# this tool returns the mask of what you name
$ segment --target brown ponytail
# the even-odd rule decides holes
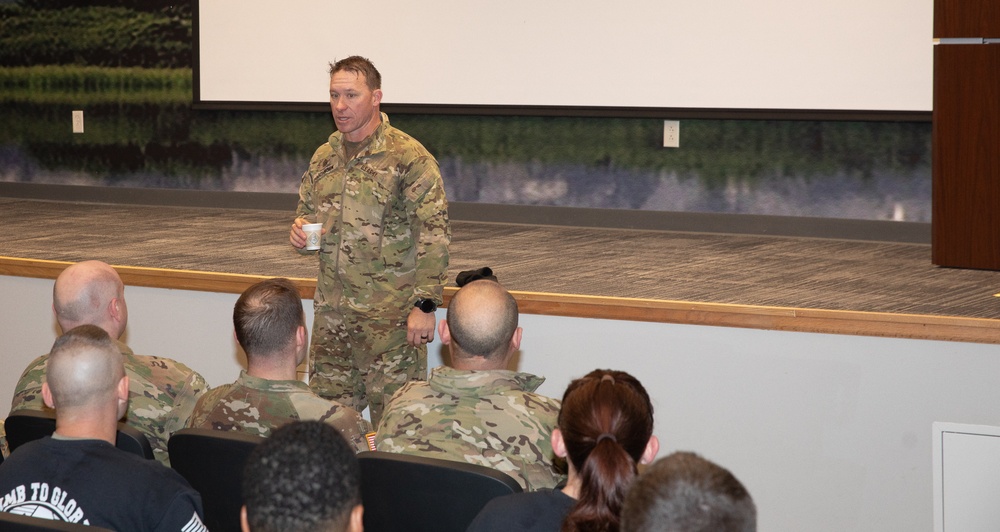
[[[653,422],[653,409],[647,392],[638,380],[625,372],[608,370],[595,370],[586,376],[571,383],[564,394],[558,420],[558,425],[564,440],[568,457],[581,479],[579,499],[564,520],[561,530],[565,532],[618,531],[620,510],[625,493],[637,473],[637,465],[652,434]]]

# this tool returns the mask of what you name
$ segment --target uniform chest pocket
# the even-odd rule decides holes
[[[346,177],[343,198],[342,247],[353,246],[352,254],[356,255],[359,261],[374,260],[379,257],[383,239],[385,222],[397,194],[396,180],[391,172],[384,170],[380,171],[365,164],[352,170]]]

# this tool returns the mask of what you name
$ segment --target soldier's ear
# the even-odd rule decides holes
[[[438,336],[441,341],[444,345],[450,345],[451,341],[450,334],[450,330],[447,324],[447,320],[440,320],[438,324]]]
[[[297,327],[296,334],[296,345],[297,351],[302,349],[308,345],[308,337],[304,326],[301,325]]]
[[[552,431],[550,438],[554,454],[558,457],[565,458],[567,455],[566,447],[560,429],[556,428]]]
[[[349,525],[348,530],[351,532],[363,532],[363,506],[359,504],[352,508],[349,520]]]
[[[49,387],[47,382],[42,382],[42,395],[44,404],[50,408],[54,409],[56,408],[54,402],[51,391]]]
[[[514,332],[512,336],[510,344],[510,348],[511,352],[517,351],[520,345],[523,331],[522,327],[517,327]]]
[[[659,439],[654,435],[650,437],[643,454],[640,458],[640,464],[647,465],[652,463],[658,453],[659,447]]]

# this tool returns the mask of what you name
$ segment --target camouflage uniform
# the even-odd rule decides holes
[[[269,436],[273,430],[289,422],[299,420],[317,420],[325,422],[338,429],[357,451],[369,451],[365,435],[372,431],[371,424],[353,409],[322,398],[313,393],[304,382],[293,380],[271,380],[250,376],[244,369],[235,383],[211,389],[200,398],[191,416],[189,426],[231,431],[236,430],[265,437]]]
[[[3,457],[7,457],[9,454],[8,446],[5,435],[4,425],[4,421],[0,419],[0,453]]]
[[[448,261],[448,247],[451,237],[445,193],[436,159],[416,140],[389,124],[387,115],[381,114],[382,121],[355,157],[347,161],[341,132],[332,133],[328,142],[317,149],[301,182],[297,216],[323,224],[326,230],[319,255],[319,273],[314,300],[315,315],[310,352],[310,387],[321,396],[350,405],[359,411],[370,405],[372,421],[378,422],[384,400],[405,382],[426,377],[426,347],[413,348],[406,344],[406,319],[418,299],[431,299],[441,305]]]
[[[124,358],[125,371],[129,379],[129,403],[125,422],[140,431],[148,438],[157,460],[168,466],[167,443],[170,435],[177,430],[185,427],[197,399],[208,387],[203,377],[182,363],[163,357],[135,355],[132,350],[120,341],[115,341]],[[24,409],[50,410],[44,403],[41,390],[49,355],[42,355],[30,364],[17,383],[11,406],[11,412]]]
[[[406,384],[388,403],[376,436],[377,450],[455,460],[492,467],[513,477],[527,490],[554,487],[562,477],[554,469],[550,435],[555,426],[560,405],[558,400],[532,393],[545,379],[530,374],[504,370],[470,371],[439,367],[432,370],[430,378],[426,383],[414,382]]]

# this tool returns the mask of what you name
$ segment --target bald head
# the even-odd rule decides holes
[[[115,343],[103,329],[92,325],[83,325],[70,330],[57,339],[50,353],[45,377],[47,386],[51,393],[53,402],[58,412],[81,408],[102,407],[113,403],[111,398],[115,396],[116,386],[125,374],[122,357]]]
[[[518,326],[518,310],[516,301],[500,284],[487,280],[477,280],[462,287],[449,302],[447,313],[447,323],[452,345],[452,356],[456,358],[482,357],[502,365],[506,363],[506,356],[510,350],[511,341]]]
[[[85,261],[67,267],[57,278],[53,290],[53,308],[61,329],[67,331],[79,325],[95,325],[103,329],[114,338],[119,338],[124,332],[127,321],[127,310],[124,299],[124,286],[117,272],[108,264],[98,261]]]

